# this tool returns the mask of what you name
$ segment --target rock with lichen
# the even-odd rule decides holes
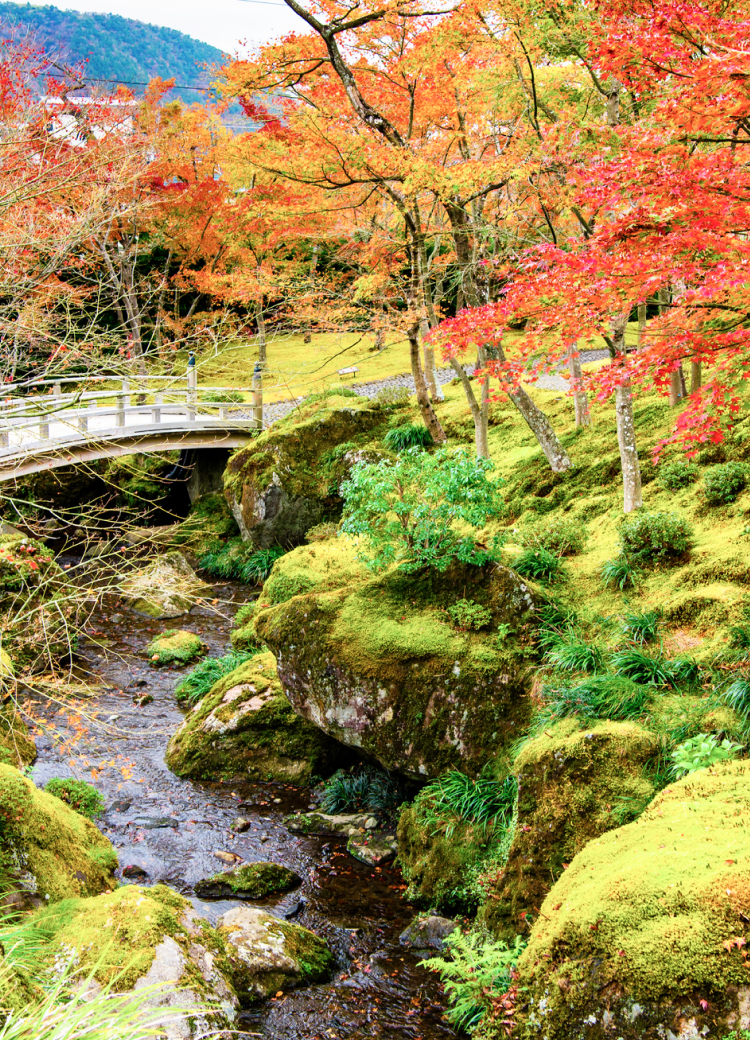
[[[231,982],[224,943],[215,929],[195,912],[188,900],[161,884],[147,889],[129,885],[107,894],[68,902],[62,913],[43,911],[44,928],[53,933],[46,950],[58,971],[64,964],[90,977],[86,992],[93,995],[110,985],[114,992],[144,991],[144,1007],[163,1010],[161,1029],[166,1040],[189,1040],[231,1029],[237,1017],[238,999]]]
[[[218,922],[219,933],[225,943],[233,983],[242,1005],[251,1005],[279,992],[330,979],[335,963],[334,957],[325,941],[307,929],[281,920],[259,909],[244,906],[234,908],[223,915]]]
[[[197,896],[206,899],[231,899],[254,900],[289,891],[301,883],[301,878],[295,872],[284,866],[268,862],[253,862],[219,873],[195,883],[194,890]]]
[[[666,1037],[725,1037],[734,1030],[750,1027],[750,964],[743,954],[750,935],[747,907],[750,902],[750,761],[737,761],[694,772],[663,790],[636,821],[593,839],[578,853],[540,905],[527,947],[518,964],[517,1036],[537,1040],[566,1040],[573,1036],[590,1040],[662,1040]],[[504,1036],[489,1026],[484,1036]]]
[[[212,587],[200,580],[180,552],[172,551],[157,557],[146,567],[127,576],[120,584],[120,592],[136,611],[158,620],[173,618],[186,614],[200,600],[212,594]]]
[[[194,633],[182,630],[175,630],[166,632],[154,638],[148,645],[146,649],[151,664],[155,666],[176,665],[185,666],[204,654],[207,650],[206,644]]]
[[[255,634],[277,655],[279,678],[294,710],[334,738],[379,761],[385,768],[416,778],[429,778],[455,766],[473,775],[521,736],[531,714],[530,690],[534,652],[535,609],[540,594],[511,570],[499,565],[474,566],[455,563],[442,573],[430,568],[407,574],[396,567],[375,576],[356,560],[356,549],[348,539],[340,539],[297,549],[277,561],[263,589],[254,617]],[[488,620],[479,631],[456,627],[448,611],[449,606],[467,598],[479,604]]]
[[[375,436],[377,429],[386,425],[387,415],[368,399],[348,393],[327,392],[322,398],[313,394],[296,409],[231,457],[225,473],[225,494],[243,539],[262,549],[277,544],[286,546],[302,544],[308,530],[324,522],[338,519],[342,509],[339,487],[356,458],[347,461],[345,456],[360,449]]]
[[[97,894],[115,885],[113,872],[117,865],[117,856],[110,842],[91,821],[80,815],[58,798],[36,786],[12,766],[0,764],[0,826],[1,830],[0,863],[11,877],[13,884],[31,903],[55,902],[68,897]]]
[[[294,712],[282,690],[276,671],[276,660],[267,652],[255,656],[218,681],[188,715],[169,743],[166,759],[169,768],[180,776],[209,779],[242,777],[255,780],[276,780],[305,785],[315,776],[326,776],[349,761],[349,752]]]

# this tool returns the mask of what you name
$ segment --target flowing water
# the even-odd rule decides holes
[[[337,957],[338,971],[332,982],[287,993],[245,1014],[239,1028],[275,1040],[347,1040],[351,1038],[384,1038],[410,1040],[445,1040],[456,1036],[443,1019],[440,989],[436,975],[418,966],[417,959],[400,945],[398,936],[415,913],[402,897],[405,886],[397,867],[370,868],[349,857],[342,840],[290,834],[282,820],[288,812],[309,808],[309,792],[278,784],[226,784],[179,780],[163,762],[167,742],[184,717],[173,692],[182,672],[150,668],[144,649],[149,640],[167,628],[182,628],[199,634],[215,657],[227,652],[232,616],[244,593],[237,586],[217,585],[215,606],[195,608],[189,616],[168,622],[150,621],[114,600],[106,604],[79,648],[88,668],[101,682],[101,694],[83,706],[95,716],[82,730],[66,706],[42,708],[49,725],[35,734],[40,755],[31,776],[40,786],[53,776],[76,776],[94,783],[106,799],[107,811],[98,823],[118,851],[121,880],[147,885],[163,881],[188,897],[212,923],[235,902],[205,902],[193,897],[192,884],[224,867],[216,851],[233,852],[247,862],[262,860],[285,864],[303,877],[301,887],[285,896],[258,903],[273,914],[290,917],[324,937]],[[238,835],[229,828],[239,814],[252,823],[247,831]],[[147,694],[154,699],[141,707],[136,702]]]

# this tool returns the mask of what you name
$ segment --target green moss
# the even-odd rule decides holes
[[[160,666],[175,664],[183,666],[188,664],[206,652],[206,646],[198,636],[193,633],[181,630],[167,632],[154,638],[148,645],[146,650],[153,665]]]
[[[91,821],[75,812],[59,799],[37,787],[10,765],[0,765],[0,818],[6,862],[13,870],[28,871],[35,879],[37,892],[53,901],[100,892],[114,884],[112,873],[117,863],[117,857],[110,843]]]
[[[485,878],[485,902],[479,915],[483,924],[505,940],[527,931],[544,897],[570,861],[593,838],[636,817],[654,796],[656,787],[646,773],[646,766],[658,756],[661,746],[657,735],[632,722],[602,722],[579,730],[576,719],[555,724],[524,745],[513,766],[518,778],[517,823],[506,863]]]
[[[592,840],[575,858],[544,901],[518,970],[527,995],[523,1035],[561,1039],[576,1035],[585,1017],[596,1027],[586,1034],[595,1037],[609,1035],[601,1021],[606,1009],[615,1034],[626,1038],[656,1035],[655,1023],[676,1014],[684,1021],[683,1001],[696,1013],[696,1036],[705,1023],[709,1035],[724,1035],[714,1029],[736,989],[750,984],[750,968],[741,953],[749,928],[743,909],[750,899],[750,762],[734,762],[699,771],[663,791],[636,822]],[[706,1008],[698,1008],[698,997],[706,999]],[[638,1015],[631,1015],[635,1001],[641,1009]]]
[[[179,526],[172,536],[171,541],[173,545],[182,547],[200,558],[214,544],[238,536],[238,528],[224,495],[214,492],[203,496],[192,505],[187,518]]]
[[[286,892],[298,885],[301,880],[297,874],[283,866],[267,862],[257,862],[249,864],[245,864],[233,870],[218,873],[209,878],[197,882],[194,888],[196,895],[205,898],[226,898],[261,899],[274,894]]]
[[[256,780],[274,779],[306,784],[315,776],[326,776],[348,761],[347,753],[313,726],[295,714],[284,694],[276,672],[276,662],[273,654],[259,654],[219,680],[191,713],[171,740],[166,755],[167,764],[177,775],[208,779],[244,777]]]
[[[0,762],[20,768],[34,762],[37,754],[36,747],[21,716],[15,709],[13,702],[5,704],[0,704]]]

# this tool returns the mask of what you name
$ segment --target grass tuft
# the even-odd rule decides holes
[[[186,701],[194,704],[206,695],[217,681],[253,657],[257,651],[241,651],[232,653],[220,658],[207,658],[199,664],[175,686],[175,694],[178,702]]]

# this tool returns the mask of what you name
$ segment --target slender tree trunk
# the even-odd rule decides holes
[[[640,465],[638,455],[633,413],[632,395],[629,382],[617,387],[615,397],[616,419],[618,440],[623,478],[624,498],[624,512],[628,513],[642,506],[642,487]],[[612,320],[612,335],[613,345],[618,356],[625,356],[625,333],[629,312],[625,312]]]
[[[426,378],[430,394],[433,401],[444,401],[444,395],[437,371],[434,349],[425,341],[430,329],[429,321],[425,312],[420,322],[420,334],[423,346],[424,368]]]
[[[451,366],[461,381],[471,412],[474,423],[476,452],[479,458],[490,458],[488,442],[489,389],[489,380],[485,381],[482,389],[480,402],[478,404],[470,381],[463,367],[455,358],[450,358]]]
[[[446,435],[432,406],[420,360],[418,323],[410,323],[407,333],[409,341],[412,372],[415,384],[416,394],[423,420],[435,443],[440,444],[446,441]]]
[[[678,370],[671,371],[670,378],[669,403],[670,407],[675,407],[679,405],[681,397],[681,389],[680,374]]]
[[[647,318],[647,303],[644,301],[639,303],[637,311],[638,315],[638,329],[637,348],[641,347],[645,330]]]
[[[690,390],[691,394],[695,393],[702,387],[702,367],[701,362],[691,361],[691,385]]]
[[[264,370],[267,365],[266,327],[263,309],[263,300],[261,304],[256,315],[258,346],[258,362]]]
[[[581,385],[583,375],[581,362],[576,343],[570,350],[568,361],[569,371],[574,388],[573,398],[574,406],[575,424],[577,428],[591,427],[591,418],[587,394],[576,388]]]

